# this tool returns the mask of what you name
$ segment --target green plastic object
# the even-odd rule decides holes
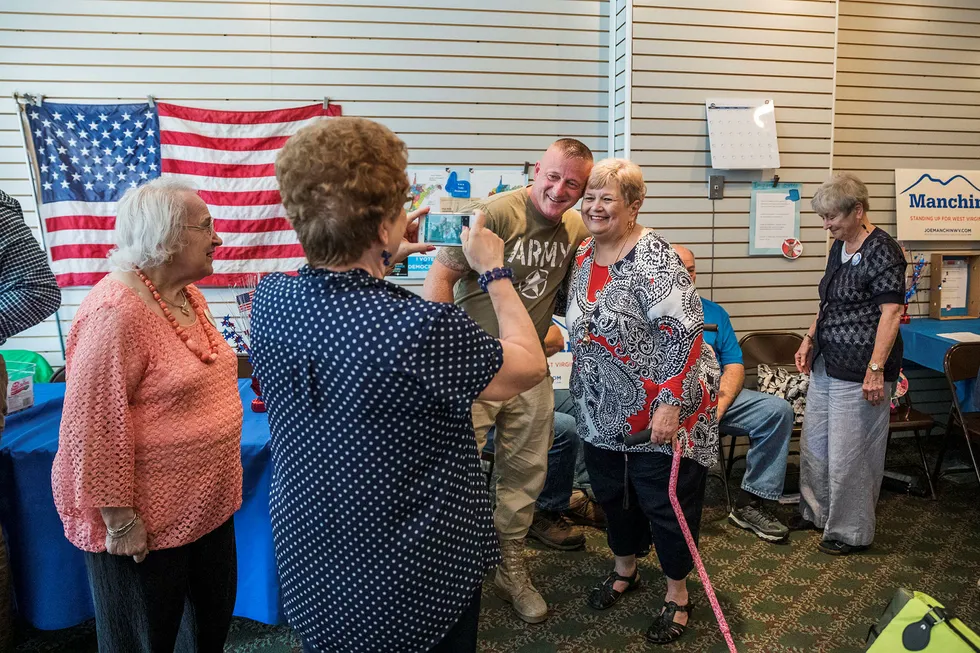
[[[962,622],[948,613],[942,604],[926,594],[905,589],[899,589],[877,623],[870,629],[867,653],[898,653],[908,651],[921,651],[925,653],[975,653],[980,650],[980,637]],[[912,638],[913,632],[906,634],[906,630],[928,630],[928,637]],[[922,625],[928,613],[930,617],[926,626]],[[942,614],[942,620],[935,619]],[[912,644],[911,649],[905,644]]]
[[[54,371],[51,366],[43,356],[35,352],[24,350],[2,350],[0,354],[4,359],[7,366],[8,376],[12,379],[16,379],[18,371],[26,369],[28,363],[35,365],[33,378],[35,383],[45,383],[49,381],[53,375]]]

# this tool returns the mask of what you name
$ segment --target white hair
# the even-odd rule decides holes
[[[156,267],[165,263],[186,244],[182,239],[188,205],[182,194],[196,192],[195,188],[185,182],[172,178],[159,177],[139,187],[128,190],[117,204],[114,235],[115,247],[109,254],[109,261],[113,267],[123,270],[130,270]]]
[[[869,198],[869,192],[865,184],[853,173],[842,172],[822,184],[814,193],[811,203],[812,210],[820,216],[831,216],[839,214],[846,214],[855,209],[858,204],[862,205],[866,214],[870,209]]]

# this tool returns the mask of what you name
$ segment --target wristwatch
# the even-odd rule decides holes
[[[868,366],[868,369],[875,373],[881,372],[883,371],[883,367],[878,364],[874,362],[870,362]]]

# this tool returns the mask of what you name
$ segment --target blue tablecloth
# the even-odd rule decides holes
[[[939,333],[969,332],[980,334],[980,319],[948,320],[940,320],[929,318],[913,318],[909,324],[904,324],[900,326],[904,347],[904,358],[927,368],[943,373],[943,363],[946,351],[957,342],[951,339],[940,337]]]
[[[0,518],[6,535],[19,613],[36,628],[48,630],[70,627],[93,617],[94,613],[82,553],[67,541],[53,502],[50,474],[57,446],[65,385],[61,384],[37,384],[35,388],[35,404],[33,408],[9,416],[0,443]],[[282,623],[282,619],[269,513],[269,490],[271,475],[268,420],[266,415],[253,413],[248,406],[254,396],[245,379],[238,385],[245,408],[242,440],[243,484],[243,505],[235,515],[238,567],[238,589],[235,615],[271,624]]]
[[[904,359],[944,374],[944,360],[946,353],[957,341],[939,336],[939,333],[967,332],[980,334],[980,319],[944,320],[929,318],[913,318],[909,324],[903,324],[900,328],[904,346]],[[975,381],[965,381],[957,384],[957,395],[965,412],[971,412],[980,409],[980,402],[976,402],[973,396]]]

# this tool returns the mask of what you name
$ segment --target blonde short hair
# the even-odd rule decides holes
[[[377,240],[380,224],[399,215],[408,199],[407,148],[404,142],[383,125],[364,118],[339,117],[319,121],[302,129],[289,139],[276,157],[276,170],[283,206],[311,265],[343,265],[357,260]]]
[[[646,187],[641,168],[630,160],[614,158],[607,158],[596,163],[591,172],[587,185],[587,189],[601,189],[613,181],[617,183],[626,205],[631,206],[634,202],[639,201],[641,205],[646,195]]]
[[[859,204],[863,206],[865,214],[870,210],[869,193],[865,184],[853,173],[844,172],[823,183],[815,192],[811,201],[811,206],[814,212],[821,216],[832,216],[849,213]]]

